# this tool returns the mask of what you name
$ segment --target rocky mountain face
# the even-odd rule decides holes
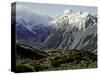
[[[58,18],[56,20],[54,24],[55,24],[56,28],[54,33],[50,34],[48,38],[44,41],[44,45],[48,46],[46,47],[49,48],[58,48],[63,49],[61,48],[68,49],[76,49],[91,50],[96,50],[97,48],[97,17],[91,14],[84,12],[73,12],[69,10],[66,11],[68,12],[64,12],[64,14]]]

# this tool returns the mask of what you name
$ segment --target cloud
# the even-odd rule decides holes
[[[64,14],[68,14],[72,12],[73,11],[69,9],[65,9],[64,12]]]

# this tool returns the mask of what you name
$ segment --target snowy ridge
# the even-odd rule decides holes
[[[63,25],[64,25],[65,22],[66,25],[70,25],[72,27],[76,27],[80,29],[84,29],[85,31],[85,25],[86,21],[90,19],[92,15],[92,17],[96,17],[87,12],[80,12],[82,11],[77,12],[73,12],[72,10],[67,9],[63,12],[63,16],[62,14],[59,18],[58,16],[54,21],[51,22],[54,23],[56,27],[60,28],[64,26],[60,26]],[[93,18],[92,21],[94,22]]]

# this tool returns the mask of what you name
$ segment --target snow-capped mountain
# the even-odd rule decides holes
[[[56,28],[55,32],[50,35],[49,36],[45,41],[44,44],[45,46],[46,44],[47,48],[57,48],[72,49],[76,49],[95,50],[97,49],[97,17],[89,13],[85,12],[74,12],[70,10],[66,9],[68,10],[63,11],[65,12],[53,22]]]
[[[17,42],[22,41],[27,42],[32,45],[35,45],[37,48],[38,49],[40,45],[41,46],[41,50],[43,45],[43,49],[53,48],[66,49],[76,49],[87,50],[91,50],[96,51],[97,47],[97,15],[96,15],[86,12],[78,11],[80,12],[74,12],[71,10],[66,9],[62,14],[57,16],[56,18],[52,18],[51,16],[35,13],[34,13],[31,8],[31,11],[28,7],[26,11],[25,8],[27,7],[20,8],[20,6],[18,7],[16,7],[16,32]],[[13,17],[12,20],[13,22]],[[38,46],[36,46],[37,44]]]
[[[76,12],[72,12],[72,10],[70,10],[66,9],[63,14],[59,17],[56,18],[54,22],[55,22],[55,26],[58,28],[60,28],[64,26],[65,25],[63,24],[68,24],[66,25],[65,26],[69,25],[67,26],[73,27],[77,27],[79,29],[83,29],[81,28],[85,29],[87,27],[85,23],[87,22],[85,21],[92,20],[93,24],[96,20],[96,16],[94,16],[91,14],[87,12],[80,12],[82,11]]]

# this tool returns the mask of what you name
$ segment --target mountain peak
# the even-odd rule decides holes
[[[89,21],[89,18],[92,18],[88,16],[90,15],[94,16],[93,15],[87,12],[80,11],[76,12],[71,11],[73,10],[66,9],[63,14],[64,15],[62,15],[56,19],[56,26],[61,27],[59,28],[64,27],[61,25],[65,25],[66,23],[66,25],[70,25],[72,27],[77,27],[79,29],[84,29],[85,31],[85,24],[88,19]],[[63,23],[63,24],[62,24],[62,23]]]

